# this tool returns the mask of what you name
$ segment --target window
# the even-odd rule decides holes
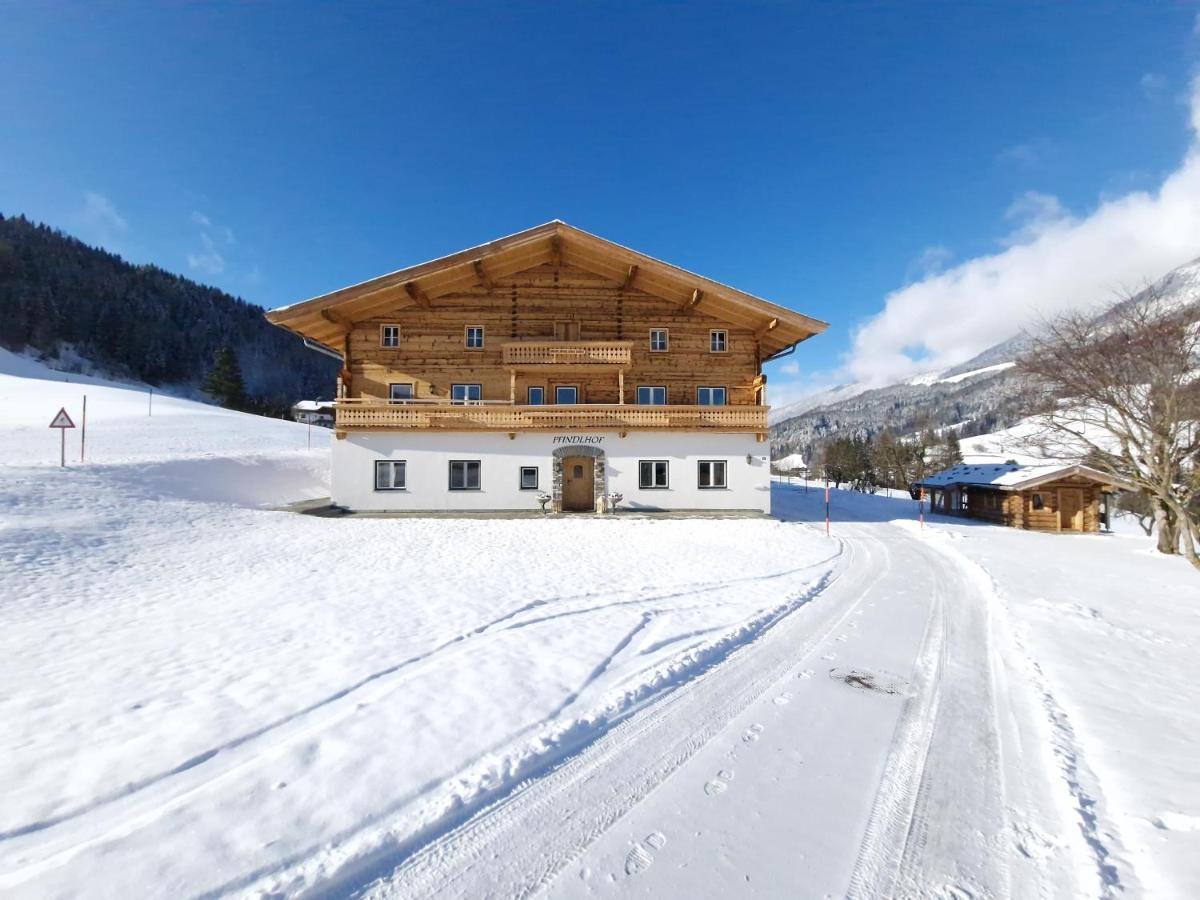
[[[579,340],[580,334],[580,327],[578,322],[568,321],[559,321],[554,324],[555,339],[562,341],[575,341]]]
[[[637,403],[641,405],[665,405],[667,402],[667,391],[665,386],[638,386],[637,391]]]
[[[654,352],[666,352],[668,349],[668,329],[652,329],[650,332],[650,350]]]
[[[578,388],[575,386],[565,386],[561,385],[555,387],[555,404],[565,404],[569,405],[578,403]]]
[[[1042,510],[1044,507],[1044,501],[1042,496],[1039,492],[1032,495],[1032,510]]]
[[[668,462],[664,460],[640,460],[639,465],[639,488],[644,489],[666,489],[668,485]]]
[[[536,466],[520,467],[520,490],[538,490],[538,475],[539,471]]]
[[[701,460],[698,464],[698,489],[721,489],[726,488],[726,460]]]
[[[479,402],[481,399],[481,384],[452,384],[451,389],[451,401],[455,403]]]
[[[723,387],[699,387],[697,390],[697,401],[699,405],[726,405],[726,389]]]
[[[375,491],[382,491],[405,490],[406,486],[406,460],[376,460],[375,465]]]
[[[380,346],[384,348],[395,348],[399,347],[400,341],[400,325],[380,325]]]
[[[710,330],[710,352],[719,353],[727,352],[727,332],[724,330]]]
[[[545,389],[541,386],[532,386],[527,389],[527,405],[541,405],[545,403]]]
[[[411,383],[394,383],[389,385],[389,400],[394,402],[414,399],[414,385]]]
[[[467,326],[465,329],[465,345],[467,349],[484,349],[484,326]]]
[[[452,460],[449,464],[449,490],[480,490],[480,460]]]

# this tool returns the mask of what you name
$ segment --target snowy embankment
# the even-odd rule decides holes
[[[890,519],[964,566],[1009,624],[1029,682],[1040,697],[1052,744],[1045,749],[1072,794],[1075,817],[1110,891],[1157,897],[1195,897],[1200,891],[1200,668],[1195,651],[1200,644],[1200,580],[1185,560],[1157,555],[1151,540],[1131,531],[1093,535],[1047,535],[934,516],[922,532],[911,500],[868,496],[834,491],[834,529],[840,517]]]
[[[147,891],[189,895],[251,888],[286,870],[292,892],[378,844],[425,840],[588,742],[642,704],[720,661],[814,595],[836,563],[837,547],[802,526],[762,520],[339,520],[307,517],[265,508],[325,493],[326,450],[306,451],[307,428],[158,396],[148,417],[144,391],[110,384],[63,382],[57,372],[46,378],[1,375],[0,524],[0,721],[0,892],[46,896],[129,896]],[[58,436],[46,426],[61,405],[74,416],[88,394],[88,463],[78,464],[77,433],[69,433],[68,469],[58,469]]]

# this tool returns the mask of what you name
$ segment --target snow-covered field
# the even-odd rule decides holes
[[[917,530],[908,500],[834,493],[834,536],[824,536],[821,493],[778,484],[775,521],[743,519],[319,519],[273,509],[286,502],[325,495],[328,431],[307,451],[308,428],[158,396],[148,417],[144,391],[100,382],[67,383],[24,359],[1,356],[0,380],[0,844],[0,893],[18,896],[483,896],[543,890],[554,896],[653,894],[657,896],[763,895],[1194,896],[1200,893],[1199,581],[1183,562],[1154,557],[1144,537],[1034,535],[943,520]],[[62,404],[74,416],[88,393],[88,462],[58,469],[58,437],[45,426]]]

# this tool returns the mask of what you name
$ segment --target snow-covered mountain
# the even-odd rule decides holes
[[[900,434],[914,433],[929,427],[936,429],[954,428],[962,438],[1010,428],[1030,414],[1031,394],[1027,381],[1014,370],[1015,360],[1024,351],[1030,338],[1024,333],[1009,336],[959,365],[911,377],[900,383],[874,388],[850,383],[771,411],[771,434],[774,456],[797,452],[810,456],[813,446],[834,435],[869,437],[889,427]],[[1131,299],[1131,303],[1143,302],[1154,294],[1168,305],[1200,305],[1200,257],[1175,269]]]

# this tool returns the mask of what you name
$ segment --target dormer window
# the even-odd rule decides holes
[[[728,339],[726,330],[710,330],[710,352],[717,353],[723,353],[727,351]]]
[[[667,352],[669,347],[669,337],[667,329],[651,329],[649,333],[650,341],[650,350],[653,352]]]
[[[386,324],[380,326],[380,346],[384,348],[398,348],[400,344],[400,326],[395,324]]]

